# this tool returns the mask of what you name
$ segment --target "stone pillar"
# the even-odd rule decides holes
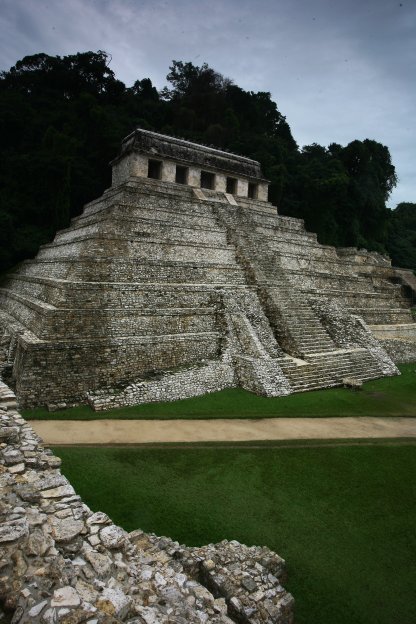
[[[200,177],[201,173],[200,169],[192,166],[189,167],[188,180],[188,185],[192,187],[200,188]]]
[[[266,183],[260,183],[258,184],[257,195],[257,199],[261,201],[268,201],[268,184]]]
[[[143,177],[147,177],[148,171],[148,157],[136,152],[131,152],[114,164],[112,168],[112,185],[115,186],[121,183],[131,176]]]
[[[239,178],[237,184],[237,196],[243,197],[247,197],[248,195],[248,181],[244,179]]]
[[[130,154],[129,165],[129,170],[130,168],[129,175],[132,176],[143,177],[147,177],[148,173],[148,158],[141,154],[135,152]]]
[[[215,190],[219,192],[226,192],[226,178],[225,174],[217,173],[215,179]]]
[[[162,181],[171,182],[175,182],[176,176],[176,163],[175,163],[171,161],[163,161],[162,166],[162,173],[161,177]]]

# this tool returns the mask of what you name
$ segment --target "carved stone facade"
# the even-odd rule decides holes
[[[2,335],[4,377],[13,385],[22,406],[48,405],[54,407],[88,402],[97,410],[119,405],[183,398],[238,385],[268,397],[342,384],[344,377],[366,380],[399,373],[393,362],[416,359],[416,327],[410,309],[414,290],[409,272],[392,269],[388,258],[357,249],[337,249],[317,243],[316,235],[306,231],[302,220],[280,216],[267,199],[267,186],[257,161],[139,129],[123,141],[121,153],[113,163],[113,185],[99,199],[89,203],[68,229],[58,232],[52,244],[44,245],[34,260],[23,262],[3,283],[0,292],[0,326]]]
[[[251,159],[187,141],[170,137],[146,130],[136,130],[123,140],[120,154],[112,163],[112,185],[117,186],[132,176],[137,177],[158,179],[163,181],[188,185],[194,188],[205,188],[223,193],[267,201],[268,181],[262,178],[259,162]]]

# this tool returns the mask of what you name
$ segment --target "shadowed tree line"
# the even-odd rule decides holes
[[[327,148],[314,144],[299,149],[292,135],[289,125],[267,92],[245,91],[204,63],[200,68],[190,63],[173,61],[167,79],[169,86],[158,92],[149,78],[139,79],[129,88],[116,78],[109,66],[109,54],[100,51],[80,53],[63,57],[41,54],[25,57],[9,70],[0,74],[1,169],[0,174],[0,271],[4,271],[22,259],[33,256],[40,245],[52,239],[56,230],[67,226],[71,217],[80,213],[84,203],[99,196],[111,183],[111,173],[107,163],[118,151],[121,139],[138,126],[212,145],[260,160],[265,176],[271,181],[270,198],[279,208],[280,214],[304,218],[307,228],[318,233],[320,243],[342,246],[357,246],[390,254],[397,265],[416,268],[416,204],[400,204],[394,212],[386,209],[386,201],[397,181],[388,148],[373,140],[354,141],[345,147],[334,143]]]

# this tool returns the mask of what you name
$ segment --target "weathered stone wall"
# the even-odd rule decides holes
[[[381,345],[393,360],[398,363],[407,363],[416,362],[416,323],[409,324],[393,325],[381,325],[371,326],[372,332]]]
[[[205,262],[199,261],[197,266],[195,262],[169,261],[165,260],[155,261],[117,258],[111,260],[111,269],[114,282],[147,284],[161,281],[162,283],[201,284],[211,283],[218,284],[244,284],[245,280],[241,268],[234,264],[229,265],[209,261]],[[76,260],[72,258],[41,261],[37,259],[33,262],[23,262],[19,274],[30,277],[50,279],[54,277],[75,280],[74,289],[82,288],[77,281],[82,278],[88,282],[94,281],[92,287],[88,284],[85,288],[96,288],[96,284],[104,283],[100,290],[105,290],[109,277],[109,260],[91,257]]]
[[[234,195],[248,197],[249,182],[256,184],[256,198],[260,201],[267,201],[268,191],[268,182],[261,177],[260,164],[254,160],[234,154],[228,153],[209,147],[203,146],[183,140],[165,136],[151,131],[137,129],[123,141],[121,153],[112,163],[112,186],[118,186],[131,177],[147,178],[149,160],[156,160],[159,164],[158,178],[164,182],[175,183],[177,165],[187,167],[187,176],[186,185],[195,188],[201,188],[201,171],[208,172],[213,175],[213,190],[218,192],[225,193],[227,188],[227,176],[231,177],[236,181]]]
[[[137,129],[122,141],[121,154],[112,163],[116,163],[124,159],[127,154],[134,152],[155,158],[164,159],[170,159],[180,163],[188,163],[193,166],[225,172],[235,173],[253,178],[261,178],[260,163],[244,156],[226,152],[210,147],[201,145],[188,141],[171,137],[147,130]]]
[[[414,363],[416,360],[416,350],[414,340],[410,341],[403,339],[382,339],[380,341],[384,349],[395,362],[399,363]]]
[[[134,379],[167,369],[213,359],[219,355],[221,342],[218,333],[197,335],[191,334],[158,337],[116,338],[99,342],[63,342],[55,344],[29,342],[27,337],[19,337],[20,342],[14,369],[14,373],[17,380],[16,389],[21,403],[27,406],[34,406],[44,403],[47,396],[47,404],[65,403],[74,404],[86,400],[87,393],[101,387],[105,388],[128,384]]]
[[[15,395],[0,381],[0,484],[2,495],[0,503],[0,618],[2,614],[1,606],[12,615],[12,624],[116,624],[123,621],[132,624],[228,624],[244,622],[248,624],[293,624],[293,598],[281,585],[285,578],[284,561],[266,547],[247,547],[234,541],[198,548],[183,547],[176,542],[137,530],[130,533],[115,525],[105,513],[91,511],[60,471],[60,459],[52,454],[16,410]]]
[[[118,392],[115,387],[102,388],[95,392],[87,393],[87,401],[95,411],[99,411],[117,407],[169,400],[173,401],[217,391],[236,386],[235,370],[226,357],[222,361],[214,360],[202,365],[185,367],[181,370],[172,370],[162,371],[153,378],[129,384]]]

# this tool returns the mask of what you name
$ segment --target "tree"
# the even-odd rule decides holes
[[[372,249],[384,252],[387,238],[387,225],[390,213],[386,207],[386,201],[397,182],[397,179],[388,148],[375,141],[367,139],[363,141],[353,141],[338,154],[350,178],[348,209],[350,214],[358,219],[360,227],[357,243],[361,243]]]
[[[159,114],[159,96],[147,78],[136,82],[135,89],[127,90],[124,84],[115,78],[113,71],[109,68],[109,55],[102,51],[80,53],[63,57],[40,54],[25,57],[7,72],[0,73],[0,130],[2,137],[0,152],[2,167],[0,173],[0,199],[1,221],[8,238],[8,252],[0,255],[0,271],[6,270],[11,264],[35,253],[39,245],[51,239],[58,228],[67,227],[70,217],[80,212],[84,203],[101,194],[104,188],[110,186],[110,170],[107,163],[119,149],[120,138],[127,134],[145,118],[149,119],[151,127]]]
[[[388,251],[391,256],[393,265],[408,268],[416,269],[416,203],[401,202],[397,206],[391,213],[388,232]]]
[[[205,63],[200,67],[194,65],[190,62],[185,62],[173,60],[170,70],[166,78],[173,85],[173,89],[164,91],[164,94],[167,99],[179,99],[192,96],[200,97],[202,95],[209,92],[218,93],[226,90],[228,86],[233,83],[230,79],[226,78],[211,68]]]

